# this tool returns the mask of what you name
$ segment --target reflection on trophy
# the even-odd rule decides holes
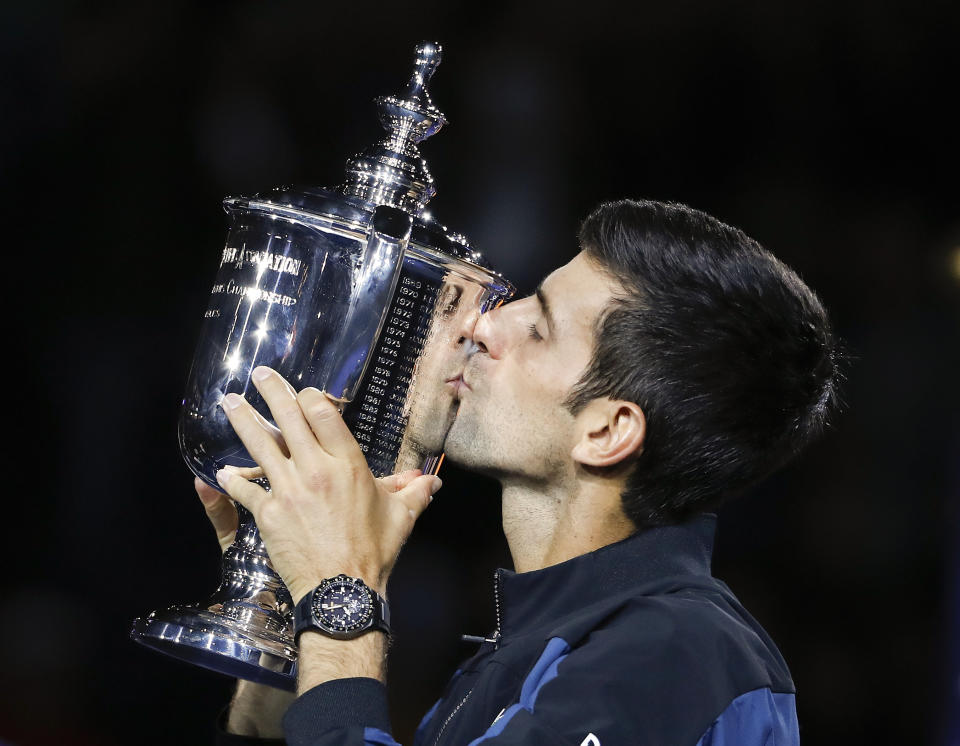
[[[226,393],[240,393],[269,421],[270,414],[249,378],[254,367],[268,365],[299,388],[315,386],[337,401],[375,476],[416,468],[434,474],[440,467],[444,440],[457,412],[453,385],[467,363],[469,331],[479,314],[513,294],[512,285],[488,267],[462,236],[450,232],[423,211],[436,189],[417,144],[438,131],[446,121],[431,101],[425,86],[441,60],[439,44],[419,44],[413,76],[403,94],[376,99],[386,138],[347,163],[347,180],[338,190],[282,188],[248,198],[227,198],[223,204],[232,222],[204,318],[179,423],[181,452],[194,474],[219,489],[214,473],[225,466],[256,467],[219,406]],[[292,690],[295,684],[296,649],[291,632],[291,597],[271,565],[251,516],[239,505],[240,525],[234,545],[224,554],[221,586],[203,604],[174,606],[134,621],[131,638],[157,650],[222,673]]]
[[[455,417],[457,405],[453,395],[452,383],[461,375],[467,362],[468,348],[465,337],[472,330],[479,312],[489,304],[484,296],[487,290],[483,285],[464,282],[462,278],[449,274],[445,279],[434,309],[428,336],[416,365],[404,412],[406,427],[396,464],[397,471],[421,468],[442,451],[445,440]]]

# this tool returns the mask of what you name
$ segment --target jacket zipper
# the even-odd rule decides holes
[[[461,635],[461,641],[478,644],[487,643],[493,644],[495,650],[498,648],[501,637],[501,616],[500,593],[500,578],[499,571],[494,571],[494,593],[496,617],[496,628],[492,636],[488,637],[469,635]]]
[[[462,707],[469,698],[473,690],[471,688],[459,703],[443,722],[434,742],[434,746],[438,746],[445,729],[451,720]]]
[[[500,575],[499,570],[494,570],[494,593],[495,601],[496,623],[496,628],[494,632],[493,639],[495,650],[498,647],[501,636],[501,614],[500,591]]]
[[[501,636],[500,573],[496,569],[494,572],[494,594],[496,618],[496,628],[491,638],[484,638],[476,636],[467,635],[463,635],[462,639],[469,642],[475,642],[479,643],[488,642],[493,644],[495,651],[498,647]],[[439,746],[440,740],[448,724],[460,710],[469,698],[475,689],[471,688],[446,718],[442,724],[434,741],[432,746]]]

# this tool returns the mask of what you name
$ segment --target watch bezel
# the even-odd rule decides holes
[[[362,634],[371,628],[374,624],[375,613],[373,592],[362,579],[349,576],[342,573],[334,577],[324,579],[313,592],[310,606],[310,610],[313,621],[324,633],[337,639],[351,639]],[[362,608],[366,613],[356,623],[346,628],[334,620],[327,610],[322,609],[322,604],[326,595],[335,586],[347,586],[362,592],[365,602]]]

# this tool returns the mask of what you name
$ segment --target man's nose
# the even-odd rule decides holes
[[[501,312],[499,308],[491,310],[479,315],[473,330],[472,339],[478,351],[489,354],[493,357],[497,357],[499,353],[499,347],[496,342],[496,331],[495,324]],[[497,351],[496,356],[493,351]]]
[[[460,347],[467,344],[473,343],[476,325],[480,314],[479,309],[471,309],[467,311],[461,309],[454,321],[455,325],[453,328],[454,333],[452,337],[455,341],[455,346]]]

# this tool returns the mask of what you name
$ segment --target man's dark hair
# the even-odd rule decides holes
[[[624,287],[599,320],[592,362],[566,402],[575,415],[593,398],[606,397],[636,402],[648,420],[644,448],[635,463],[622,497],[625,512],[637,527],[675,523],[715,506],[785,464],[820,433],[837,404],[838,367],[841,354],[821,301],[793,271],[741,231],[682,204],[625,200],[600,205],[581,225],[580,244],[586,255]]]

